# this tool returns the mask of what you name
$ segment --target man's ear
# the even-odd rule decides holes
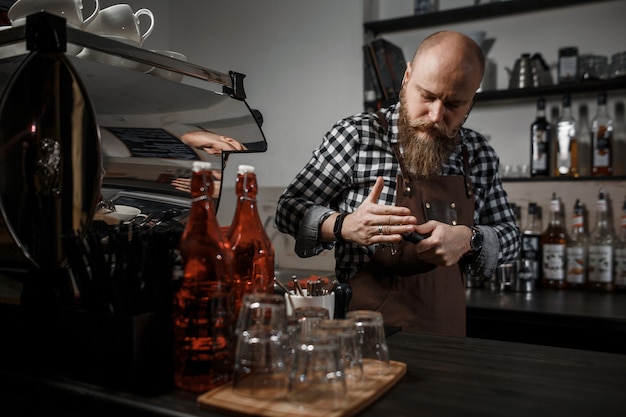
[[[402,85],[403,87],[410,77],[412,69],[412,62],[410,61],[408,61],[406,67],[403,77],[402,81]]]

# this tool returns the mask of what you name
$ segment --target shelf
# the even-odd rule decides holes
[[[554,8],[574,6],[578,4],[595,3],[617,0],[511,0],[466,7],[457,8],[420,15],[416,15],[390,19],[366,22],[364,24],[365,30],[371,32],[374,37],[384,33],[390,33],[422,28],[439,26],[476,20],[489,19]]]
[[[572,177],[568,176],[556,177],[503,177],[501,182],[594,182],[592,181],[601,182],[605,182],[622,181],[626,180],[626,176],[615,176],[594,176]]]
[[[478,93],[476,96],[476,102],[485,102],[525,98],[532,98],[542,96],[550,96],[566,94],[592,93],[596,93],[600,91],[608,91],[626,89],[626,77],[621,77],[605,80],[595,80],[572,84],[559,84],[548,86],[534,88],[488,91]]]
[[[605,91],[626,90],[626,76],[605,80],[596,80],[570,84],[560,84],[534,88],[499,90],[480,92],[476,94],[476,103],[482,103],[497,102],[506,100],[529,99],[567,94],[576,94],[591,93],[595,94],[601,91]],[[392,100],[388,101],[381,101],[381,107],[386,107],[395,103],[398,100]],[[365,102],[364,106],[375,108],[378,102]]]

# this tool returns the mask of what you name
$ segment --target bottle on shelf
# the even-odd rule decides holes
[[[613,174],[622,176],[626,174],[626,164],[618,162],[626,160],[626,123],[624,102],[615,102],[615,112],[613,132],[613,143],[614,147],[613,158],[616,162],[613,167]]]
[[[221,232],[216,216],[216,207],[212,198],[214,187],[210,162],[194,161],[192,168],[191,193],[192,201],[189,218],[180,241],[180,251],[184,264],[184,272],[180,285],[174,296],[173,318],[174,322],[174,383],[179,388],[192,391],[206,391],[227,382],[231,377],[233,369],[234,337],[234,298],[233,253],[229,243]]]
[[[572,227],[567,246],[566,251],[567,268],[566,273],[566,284],[567,288],[576,289],[585,289],[587,278],[587,256],[589,240],[588,235],[585,229],[584,214],[584,209],[579,199],[577,199],[573,207],[572,222]]]
[[[614,249],[614,266],[615,280],[614,278],[615,289],[622,291],[626,290],[626,200],[625,198],[622,208],[620,220],[620,233]]]
[[[596,217],[595,224],[590,239],[590,243],[588,253],[588,288],[597,290],[612,291],[614,286],[613,267],[613,249],[614,239],[613,232],[610,226],[608,217],[607,200],[603,189],[600,189],[598,199],[596,203]]]
[[[234,254],[234,269],[236,284],[236,293],[235,300],[237,312],[240,308],[243,296],[250,293],[259,293],[272,294],[274,290],[274,251],[271,241],[264,228],[258,212],[257,201],[258,186],[255,168],[249,165],[239,165],[238,170],[235,190],[237,197],[236,210],[229,231],[228,238]]]
[[[531,126],[530,132],[531,136],[530,174],[534,177],[539,176],[550,176],[551,170],[551,150],[552,146],[551,141],[552,128],[546,117],[545,106],[545,98],[539,98],[537,101],[537,108],[536,117]]]
[[[520,259],[520,265],[521,273],[524,274],[524,279],[532,279],[535,288],[539,287],[541,258],[540,255],[540,241],[543,231],[540,207],[534,202],[530,202],[528,206],[528,213],[526,223],[522,229]]]
[[[558,170],[557,159],[559,143],[558,142],[558,136],[556,136],[558,123],[559,119],[560,119],[559,106],[551,106],[550,111],[550,116],[549,120],[550,124],[550,129],[552,133],[552,139],[550,149],[550,162],[549,162],[551,169],[550,176],[559,176]]]
[[[578,153],[581,157],[578,158],[578,172],[580,176],[591,176],[591,158],[586,155],[590,155],[591,143],[591,134],[589,122],[589,113],[588,108],[585,104],[581,104],[578,109],[578,116],[577,120],[578,124]]]
[[[601,92],[598,96],[596,113],[591,122],[591,174],[594,176],[611,176],[613,169],[612,163],[613,159],[613,139],[612,135],[613,131],[613,121],[608,112],[607,105],[607,96],[605,92]]]
[[[556,145],[556,167],[555,172],[557,176],[571,176],[578,177],[578,144],[576,128],[576,121],[572,114],[571,105],[571,99],[569,94],[563,95],[561,114],[557,122],[556,133],[557,140]]]
[[[563,214],[560,201],[554,192],[550,203],[550,210],[549,223],[547,228],[541,236],[540,243],[541,243],[542,261],[541,272],[542,276],[541,283],[541,288],[555,288],[559,289],[565,287],[566,255],[566,246],[568,243],[568,236],[562,221]]]

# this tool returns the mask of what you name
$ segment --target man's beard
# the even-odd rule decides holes
[[[456,147],[459,142],[458,129],[448,133],[446,128],[437,123],[421,120],[409,121],[406,112],[406,101],[403,89],[400,94],[400,112],[398,124],[399,132],[399,142],[403,149],[405,165],[410,171],[409,175],[414,178],[422,178],[440,175],[444,164],[446,163],[451,153]]]

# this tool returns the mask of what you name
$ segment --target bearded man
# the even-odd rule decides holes
[[[325,250],[335,248],[335,273],[339,280],[350,284],[353,294],[350,309],[365,309],[381,311],[386,326],[398,326],[406,331],[465,336],[465,297],[466,273],[491,278],[497,265],[515,259],[519,250],[520,233],[511,207],[498,175],[499,159],[485,137],[472,130],[462,127],[470,112],[484,72],[484,56],[479,46],[462,33],[443,31],[432,34],[423,41],[405,70],[399,103],[375,113],[362,113],[341,120],[326,134],[310,160],[280,196],[275,218],[278,229],[296,238],[295,252],[302,257],[314,256]],[[421,240],[407,240],[411,233],[421,236]]]

